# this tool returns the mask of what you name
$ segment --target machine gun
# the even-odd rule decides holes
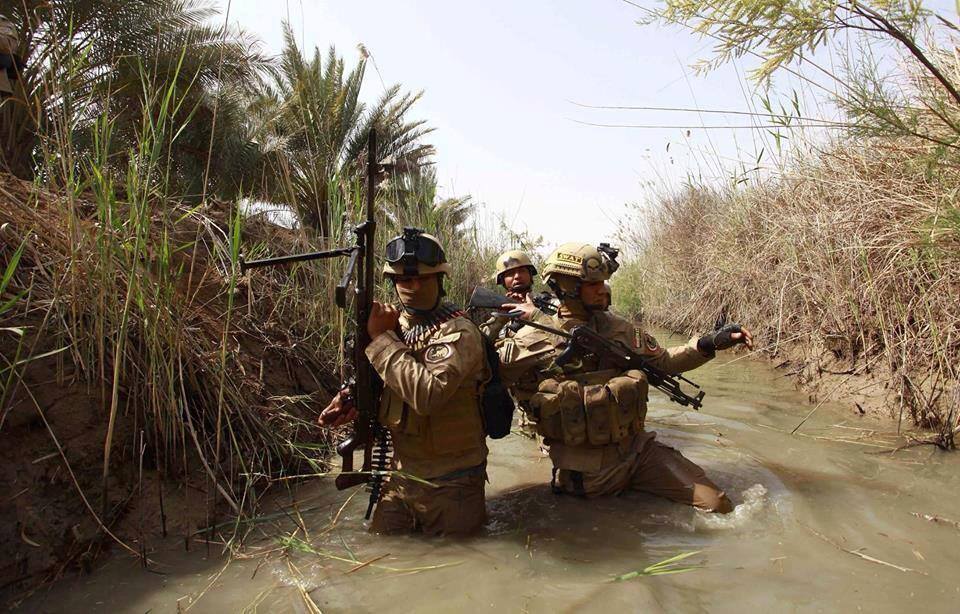
[[[592,355],[600,361],[623,371],[634,369],[642,371],[646,376],[649,384],[666,394],[671,401],[699,410],[705,394],[702,390],[693,397],[682,390],[679,382],[683,381],[699,390],[700,386],[681,375],[672,375],[652,365],[645,357],[618,341],[608,340],[592,329],[583,325],[572,328],[569,332],[541,324],[520,319],[508,312],[501,317],[509,317],[515,321],[567,339],[567,345],[554,362],[561,368],[576,358]],[[479,286],[473,293],[469,302],[470,306],[496,309],[516,302]]]
[[[367,360],[364,350],[370,341],[367,329],[367,323],[373,306],[375,261],[374,247],[376,227],[374,208],[377,175],[380,167],[377,161],[377,143],[375,130],[371,130],[368,137],[367,164],[366,219],[354,228],[356,242],[350,247],[245,262],[241,260],[241,270],[328,258],[348,257],[346,270],[336,288],[335,296],[338,307],[345,310],[349,309],[348,294],[352,293],[356,326],[352,338],[345,349],[350,355],[350,372],[345,374],[345,387],[349,387],[351,394],[347,401],[358,409],[351,436],[336,447],[342,461],[342,469],[335,482],[339,490],[370,482],[371,487],[366,519],[370,518],[373,509],[381,496],[382,478],[389,467],[390,440],[388,430],[378,422],[376,405],[383,383]],[[360,471],[354,471],[354,450],[363,448],[363,463]]]

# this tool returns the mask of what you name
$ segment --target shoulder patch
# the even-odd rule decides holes
[[[436,342],[428,345],[424,353],[424,361],[430,363],[438,363],[448,359],[453,353],[450,343],[444,343]],[[459,333],[457,333],[457,337],[459,337]]]
[[[656,339],[653,336],[646,333],[640,328],[636,328],[634,338],[634,348],[642,354],[651,356],[655,356],[661,353],[663,350]]]

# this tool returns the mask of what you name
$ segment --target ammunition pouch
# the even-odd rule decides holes
[[[576,380],[565,380],[547,379],[540,383],[538,390],[530,399],[536,421],[538,433],[548,439],[562,441],[571,445],[579,445],[586,440],[586,428],[582,402],[582,389]]]
[[[617,376],[617,371],[609,370],[584,374],[569,380],[548,379],[541,382],[537,393],[529,400],[537,421],[537,430],[543,437],[571,446],[601,446],[618,442],[642,430],[645,417],[648,392],[648,384],[643,372],[632,370]]]

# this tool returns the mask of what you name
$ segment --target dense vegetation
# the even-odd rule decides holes
[[[267,488],[293,475],[325,472],[330,443],[313,421],[339,382],[340,349],[350,325],[332,300],[342,263],[329,262],[241,274],[238,259],[316,250],[348,243],[365,197],[363,179],[366,133],[376,127],[388,168],[379,186],[378,209],[381,239],[410,224],[437,233],[456,259],[450,293],[458,300],[484,274],[498,239],[475,228],[470,197],[439,198],[427,123],[412,117],[419,95],[388,86],[374,103],[361,100],[367,59],[362,53],[351,69],[334,48],[304,56],[288,28],[280,57],[268,57],[249,34],[213,24],[222,18],[207,3],[191,0],[44,0],[13,3],[8,15],[21,32],[21,54],[26,63],[14,96],[0,103],[0,274],[0,433],[14,445],[4,450],[1,483],[18,497],[4,500],[2,586],[89,558],[98,551],[104,533],[145,558],[147,534],[158,528],[188,537],[223,516],[250,517]],[[123,524],[136,506],[147,510],[136,531]],[[178,498],[189,518],[173,518]],[[243,524],[229,524],[223,531],[228,539]],[[278,209],[286,224],[271,223]],[[205,505],[194,503],[199,489]]]
[[[619,279],[618,296],[635,300],[629,307],[673,328],[703,330],[722,317],[750,323],[768,351],[795,362],[802,377],[815,382],[826,372],[843,375],[823,393],[853,403],[864,374],[877,378],[869,396],[883,401],[886,413],[938,432],[932,442],[952,448],[960,417],[960,208],[960,104],[955,21],[926,11],[920,2],[695,2],[668,0],[649,20],[687,27],[715,42],[716,55],[701,66],[707,70],[735,56],[759,61],[755,76],[763,84],[782,72],[807,89],[826,93],[841,117],[827,139],[821,133],[806,141],[790,125],[809,122],[796,104],[757,115],[757,123],[777,123],[772,144],[784,146],[769,172],[738,173],[728,185],[707,185],[692,179],[683,191],[656,196],[652,208],[637,211],[635,223],[628,224],[624,243],[639,246],[632,268]],[[855,58],[830,73],[824,57]]]

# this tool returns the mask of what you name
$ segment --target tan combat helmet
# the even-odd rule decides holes
[[[496,269],[491,278],[499,285],[503,285],[503,276],[510,270],[522,267],[527,267],[530,271],[531,276],[537,275],[537,271],[528,255],[522,251],[518,250],[510,250],[498,256],[497,260]]]
[[[12,79],[16,79],[18,62],[17,55],[19,44],[19,39],[17,31],[13,24],[4,15],[0,14],[0,99],[13,95]]]
[[[565,275],[586,282],[595,282],[608,280],[617,267],[616,262],[596,247],[587,243],[572,242],[561,245],[548,257],[544,264],[543,273],[545,281],[550,282],[558,275]]]
[[[411,227],[404,227],[402,235],[393,238],[386,246],[385,259],[383,274],[389,276],[411,276],[437,274],[449,274],[453,271],[446,259],[444,251],[438,239],[432,235],[425,233],[420,229]]]

